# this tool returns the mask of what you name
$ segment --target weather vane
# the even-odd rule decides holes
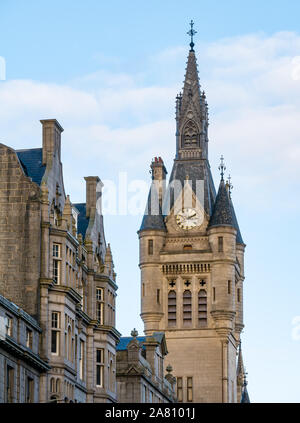
[[[190,48],[191,46],[191,51],[195,51],[193,49],[194,46],[193,37],[197,32],[197,31],[193,29],[194,23],[192,19],[190,23],[191,29],[186,33],[191,37]]]
[[[224,163],[224,158],[222,154],[221,157],[221,162],[218,168],[220,170],[221,178],[222,182],[224,179],[224,173],[226,169],[226,167]]]

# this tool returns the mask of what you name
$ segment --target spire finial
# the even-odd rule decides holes
[[[228,189],[228,192],[231,199],[231,192],[233,188],[233,186],[231,182],[231,176],[229,173],[226,183],[226,185]]]
[[[220,159],[221,161],[221,162],[218,168],[220,170],[221,180],[222,181],[224,181],[224,173],[226,169],[226,167],[224,163],[224,158],[222,154]]]
[[[193,29],[194,23],[192,19],[190,23],[191,28],[187,33],[191,38],[190,47],[191,47],[190,51],[194,51],[193,47],[194,47],[193,37],[197,32],[197,31]]]

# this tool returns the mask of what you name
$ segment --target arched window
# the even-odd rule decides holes
[[[110,360],[109,373],[109,382],[110,390],[113,391],[113,381],[114,383],[113,378],[113,362],[114,361]]]
[[[50,390],[51,392],[55,392],[55,382],[54,378],[51,378],[50,381]]]
[[[183,293],[183,322],[184,326],[187,326],[191,324],[192,320],[192,295],[190,290],[185,290]]]
[[[60,379],[57,379],[56,382],[56,392],[59,393],[60,392],[60,388],[61,384],[60,383]]]
[[[168,294],[168,326],[172,327],[175,326],[176,326],[176,293],[174,290],[170,290]]]
[[[69,326],[68,329],[68,360],[71,361],[72,361],[72,341],[71,330],[71,326]]]
[[[200,327],[204,327],[207,326],[207,295],[206,290],[202,289],[199,291],[198,298],[198,315],[199,325]]]
[[[184,127],[183,134],[183,138],[182,147],[197,147],[199,144],[199,131],[197,127],[197,126],[193,120],[189,120],[185,125]]]

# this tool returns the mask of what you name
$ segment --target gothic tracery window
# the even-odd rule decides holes
[[[186,123],[186,124],[183,131],[183,147],[195,147],[198,145],[198,141],[199,135],[198,137],[199,132],[197,126],[194,121],[190,120]]]

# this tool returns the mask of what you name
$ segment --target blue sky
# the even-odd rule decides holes
[[[296,1],[217,1],[126,1],[34,1],[0,0],[0,55],[6,59],[6,81],[0,81],[0,142],[16,148],[38,147],[42,144],[40,119],[56,117],[64,128],[62,150],[66,191],[74,202],[82,202],[85,197],[84,176],[97,174],[103,179],[118,180],[120,171],[127,172],[129,180],[141,179],[150,182],[148,169],[153,156],[162,156],[170,173],[175,150],[174,98],[182,86],[188,49],[188,22],[193,19],[198,32],[195,38],[200,78],[210,107],[209,153],[216,186],[219,178],[217,168],[220,155],[224,155],[233,179],[233,201],[246,245],[245,324],[243,339],[244,356],[249,376],[249,391],[252,401],[267,402],[300,402],[298,382],[300,376],[298,328],[291,321],[300,314],[298,261],[299,257],[299,237],[300,97],[300,3]],[[118,276],[118,329],[126,336],[135,325],[141,333],[143,327],[139,315],[140,311],[137,231],[141,221],[141,215],[131,216],[105,216],[106,239],[111,245]]]

